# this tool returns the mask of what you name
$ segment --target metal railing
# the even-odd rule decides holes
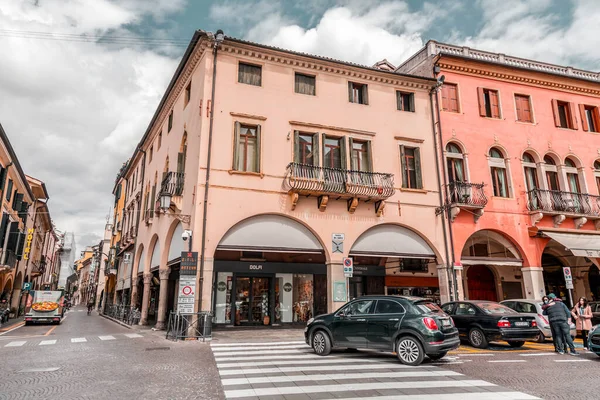
[[[141,311],[137,308],[130,306],[125,305],[121,305],[107,304],[105,307],[104,314],[112,318],[116,319],[129,325],[135,325],[139,323],[141,316]]]
[[[561,212],[585,215],[590,216],[596,216],[600,215],[600,196],[591,195],[585,193],[567,192],[556,190],[549,190],[535,189],[527,192],[528,201],[527,206],[528,210],[532,211],[553,212]]]
[[[290,163],[287,167],[285,182],[289,189],[296,192],[309,193],[337,194],[363,198],[376,199],[385,199],[391,197],[395,191],[394,187],[393,174],[349,170],[315,166],[298,163]]]
[[[161,185],[161,189],[158,193],[168,193],[172,196],[181,196],[183,192],[184,186],[185,173],[172,172],[168,172],[162,181]]]
[[[178,312],[170,312],[167,328],[166,338],[175,341],[180,340],[193,339],[205,341],[212,339],[212,323],[213,315],[209,312],[201,312],[190,314],[181,314]]]
[[[484,183],[474,183],[455,181],[447,185],[447,204],[453,204],[484,208],[488,201],[483,189],[484,187]]]

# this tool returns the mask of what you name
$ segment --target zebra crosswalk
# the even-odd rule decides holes
[[[211,347],[227,399],[286,399],[291,398],[318,399],[362,399],[389,400],[393,399],[420,400],[432,398],[444,400],[478,400],[484,398],[488,400],[530,400],[538,397],[504,388],[483,380],[469,378],[457,372],[443,369],[427,363],[414,368],[398,362],[394,355],[382,353],[362,351],[357,352],[335,351],[326,357],[316,356],[304,342],[232,343],[212,343]]]
[[[99,342],[134,339],[143,337],[144,336],[136,333],[130,333],[126,334],[120,334],[96,336],[53,339],[43,339],[20,340],[0,342],[0,347],[7,348],[29,346],[53,346],[53,345],[69,343],[73,344],[78,343]]]

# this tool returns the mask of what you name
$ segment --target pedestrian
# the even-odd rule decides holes
[[[582,337],[583,341],[583,346],[585,350],[588,350],[588,344],[587,340],[588,336],[588,333],[592,326],[591,319],[593,316],[591,309],[585,297],[581,297],[571,312],[572,315],[576,322],[576,329],[581,332]]]
[[[556,353],[557,353],[561,350],[558,348],[557,339],[557,333],[556,333],[554,328],[555,324],[550,324],[551,333],[554,347]],[[542,306],[542,310],[545,310],[548,306],[550,301],[548,297],[549,296],[544,295],[542,299],[543,304]]]
[[[579,355],[575,350],[573,341],[570,335],[570,327],[569,322],[572,314],[562,300],[552,293],[548,295],[549,300],[550,300],[548,304],[543,306],[543,314],[548,316],[551,327],[554,325],[553,331],[556,335],[556,345],[558,348],[560,354],[565,354],[568,346],[571,355]]]

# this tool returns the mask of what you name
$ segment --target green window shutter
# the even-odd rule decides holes
[[[405,149],[404,145],[400,145],[401,164],[402,176],[402,186],[403,188],[407,188],[408,178],[408,174],[405,156]]]
[[[153,218],[154,216],[155,205],[156,191],[156,185],[154,185],[153,184],[151,193],[151,197],[149,200],[150,214],[150,218]]]
[[[357,170],[354,160],[353,153],[353,138],[351,137],[348,138],[349,145],[349,149],[350,165],[350,170]]]
[[[327,134],[323,133],[321,135],[321,146],[323,154],[322,166],[325,167],[329,167],[330,165],[326,163],[325,156],[325,149],[326,135]]]
[[[22,232],[19,232],[18,235],[17,243],[16,254],[18,260],[21,260],[23,254],[23,250],[26,239],[26,234]]]
[[[411,112],[415,112],[415,105],[414,94],[410,94],[409,98],[410,100],[410,110]]]
[[[402,95],[400,91],[396,91],[397,109],[398,110],[402,110]]]
[[[315,133],[312,137],[312,142],[313,162],[313,166],[317,167],[321,165],[319,148],[319,133]]]
[[[144,218],[145,218],[148,212],[148,195],[146,192],[146,196],[145,194],[144,199],[143,214]]]
[[[3,191],[5,186],[7,173],[7,169],[3,167],[0,167],[0,191]]]
[[[185,153],[181,152],[182,153],[178,153],[177,168],[177,173],[184,173],[185,171]]]
[[[342,137],[339,139],[340,151],[341,169],[348,169],[347,159],[346,138],[347,137]]]
[[[0,225],[0,248],[3,248],[6,236],[6,232],[8,227],[9,217],[8,213],[3,213],[2,215],[2,219]]]
[[[255,168],[255,172],[260,173],[261,171],[261,150],[262,146],[261,137],[261,125],[257,125],[256,130],[256,137],[257,135],[256,144],[256,149]]]
[[[7,243],[6,250],[10,250],[14,252],[16,252],[18,242],[19,232],[19,222],[12,222],[11,221],[8,235],[8,239]]]
[[[417,146],[414,150],[415,168],[416,180],[416,184],[418,189],[422,189],[423,188],[422,179],[421,164],[420,155],[420,150]]]
[[[12,206],[13,210],[17,212],[17,213],[21,211],[22,203],[24,196],[23,194],[18,193],[17,192],[13,198],[13,201]]]
[[[9,203],[12,195],[13,181],[10,179],[9,178],[8,185],[6,193],[6,201]]]
[[[367,141],[367,170],[368,172],[372,172],[374,170],[373,165],[372,143],[371,141]]]
[[[301,162],[300,157],[300,153],[299,148],[300,144],[299,137],[299,131],[295,130],[294,133],[294,150],[293,148],[294,154],[294,161],[295,163],[299,163]]]
[[[239,147],[239,137],[241,130],[241,123],[239,122],[235,122],[234,137],[234,143],[233,156],[232,169],[234,170],[238,170]]]
[[[369,104],[368,97],[368,85],[364,84],[361,89],[362,90],[363,98],[363,104],[367,105]]]
[[[354,102],[353,95],[353,86],[352,82],[348,82],[348,88],[349,102],[353,103]]]

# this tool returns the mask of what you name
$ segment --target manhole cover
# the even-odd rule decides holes
[[[165,350],[170,350],[170,347],[155,347],[153,348],[147,348],[144,350],[148,351]]]

